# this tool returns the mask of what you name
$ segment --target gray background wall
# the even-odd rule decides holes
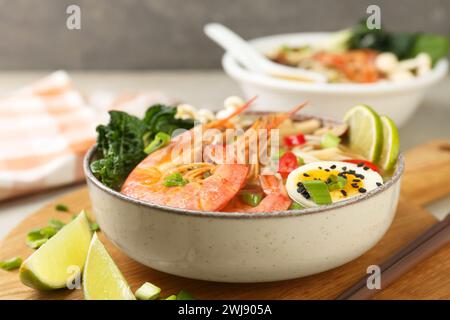
[[[327,31],[347,27],[363,17],[369,4],[378,4],[382,9],[382,24],[392,30],[436,32],[450,36],[450,0],[398,0],[394,1],[358,0],[278,0],[90,0],[0,0],[0,69],[133,69],[218,68],[222,51],[202,34],[202,26],[207,22],[215,21],[224,23],[247,38],[279,33],[302,31]],[[67,30],[66,25],[66,7],[71,4],[81,5],[82,30]]]

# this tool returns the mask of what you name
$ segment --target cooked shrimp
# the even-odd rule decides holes
[[[222,209],[237,193],[245,182],[248,171],[248,166],[244,164],[225,164],[219,165],[201,162],[186,164],[179,158],[173,158],[173,150],[181,144],[190,143],[196,127],[170,140],[169,144],[146,157],[130,174],[123,185],[121,192],[132,197],[158,204],[194,210],[216,211]],[[251,99],[225,119],[212,122],[201,126],[206,129],[214,128],[222,130],[230,126],[228,120],[246,109],[255,99]],[[169,186],[163,185],[166,177],[179,173],[187,183],[179,186]],[[196,151],[193,147],[192,154]]]
[[[248,181],[253,180],[260,175],[259,164],[238,163],[235,158],[226,162],[214,161],[214,157],[208,158],[211,162],[196,162],[184,163],[181,156],[173,158],[172,152],[178,143],[185,143],[177,137],[165,147],[148,156],[129,175],[122,188],[122,193],[151,203],[192,210],[217,211],[224,209]],[[290,199],[285,197],[284,185],[273,178],[261,176],[260,181],[266,196],[261,203],[259,208],[252,208],[255,210],[266,211],[283,210],[288,208],[290,204]],[[265,128],[269,130],[275,128],[288,117],[306,104],[302,104],[289,113],[263,117],[250,128]],[[243,147],[247,148],[249,143],[255,143],[260,144],[258,140],[249,140],[248,129],[244,134],[231,143],[233,150]],[[229,118],[204,125],[207,128],[219,128],[219,135],[223,133],[220,129],[226,129]],[[253,101],[249,102],[237,110],[231,117],[245,109]],[[174,177],[178,179],[175,183],[168,184],[168,180]],[[183,134],[192,136],[194,128]],[[251,168],[253,174],[248,174]]]
[[[164,185],[163,173],[155,167],[151,167],[146,169],[135,169],[130,175],[122,189],[122,193],[151,203],[175,207],[185,209],[207,211],[217,211],[225,207],[228,203],[242,187],[245,182],[248,171],[248,166],[243,164],[230,164],[216,165],[203,163],[197,164],[200,169],[206,165],[210,166],[211,175],[204,179],[195,176],[194,174],[186,185],[174,186],[169,187]],[[168,175],[178,172],[177,168]],[[197,169],[194,165],[191,172]]]

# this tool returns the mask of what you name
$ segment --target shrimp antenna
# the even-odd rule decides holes
[[[300,104],[291,110],[287,113],[288,117],[290,117],[294,115],[300,110],[309,104],[309,101],[308,100]]]
[[[254,96],[242,105],[235,110],[231,115],[226,118],[226,120],[228,120],[244,111],[246,109],[257,99],[257,96]]]
[[[309,103],[309,101],[305,101],[297,106],[291,110],[287,112],[277,115],[275,121],[269,125],[267,127],[268,130],[270,130],[277,127],[288,118],[294,115],[300,110],[304,107]]]
[[[236,109],[233,113],[226,117],[226,118],[218,120],[214,122],[211,122],[214,124],[209,126],[216,126],[225,123],[235,116],[241,113],[251,105],[257,98],[257,96],[255,96],[249,100]]]

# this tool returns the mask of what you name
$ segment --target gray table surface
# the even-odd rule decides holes
[[[70,72],[77,87],[86,93],[102,90],[118,92],[128,91],[151,90],[162,91],[170,96],[190,103],[196,106],[216,109],[222,106],[224,98],[231,95],[241,95],[239,87],[221,71],[145,71],[141,72],[113,71],[104,72],[93,71],[91,72]],[[434,138],[450,137],[450,76],[429,91],[422,105],[410,121],[400,130],[402,150],[406,150]],[[59,188],[53,191],[0,203],[0,239],[4,237],[12,228],[24,218],[47,203],[64,194],[82,186],[78,185]],[[49,72],[0,72],[0,94],[7,93],[31,82]],[[450,196],[430,205],[428,209],[440,219],[450,210]]]

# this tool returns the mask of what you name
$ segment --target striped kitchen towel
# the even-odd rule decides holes
[[[96,135],[95,128],[99,123],[107,121],[106,111],[111,108],[125,110],[132,113],[155,102],[168,102],[166,96],[159,94],[139,94],[120,96],[110,94],[103,105],[97,96],[97,107],[91,106],[89,100],[82,95],[73,85],[67,73],[63,71],[57,71],[33,84],[0,98],[0,201],[21,195],[33,193],[46,189],[77,182],[83,179],[82,160],[85,153],[95,141]]]

